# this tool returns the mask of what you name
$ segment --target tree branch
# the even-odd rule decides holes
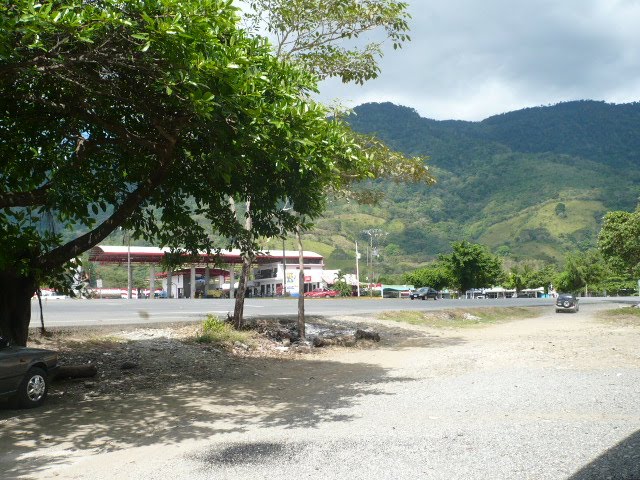
[[[93,230],[75,239],[40,256],[37,262],[37,266],[44,270],[54,268],[75,257],[102,241],[128,218],[135,210],[166,178],[174,162],[173,153],[176,141],[175,137],[169,148],[165,153],[164,160],[159,161],[159,168],[145,181],[129,194],[122,204],[117,208],[109,218]]]

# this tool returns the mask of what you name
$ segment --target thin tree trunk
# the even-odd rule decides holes
[[[246,287],[253,258],[252,252],[245,252],[243,255],[243,261],[238,290],[235,300],[233,320],[234,326],[237,329],[241,329],[244,324],[243,316]],[[244,227],[246,231],[250,232],[252,228],[252,221],[250,208],[251,206],[250,200],[247,200],[246,205],[246,217]],[[237,217],[237,212],[235,202],[233,198],[230,198],[229,202],[231,210]],[[230,292],[233,288],[233,285],[230,285]]]
[[[299,285],[298,308],[298,321],[297,323],[300,341],[306,341],[305,321],[304,300],[304,286],[305,282],[304,269],[304,257],[303,248],[300,231],[300,227],[296,227],[296,237],[298,245],[299,261]]]
[[[36,291],[37,296],[39,305],[40,318],[41,326],[41,334],[45,336],[46,332],[44,321],[42,304],[41,295],[41,289],[38,287]]]
[[[8,271],[2,271],[0,274],[0,335],[9,340],[12,344],[20,346],[26,346],[28,335],[28,330],[31,318],[31,299],[37,288],[37,284],[34,277],[24,277]]]
[[[252,256],[246,253],[243,257],[243,261],[238,290],[235,300],[234,315],[233,320],[235,329],[242,329],[244,325],[243,312],[247,280],[252,262]]]

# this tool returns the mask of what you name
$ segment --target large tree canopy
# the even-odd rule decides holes
[[[251,200],[253,230],[261,235],[277,235],[281,226],[292,229],[300,218],[281,210],[284,199],[306,218],[320,214],[327,185],[371,175],[372,158],[339,120],[328,120],[328,112],[304,95],[317,87],[311,74],[277,58],[262,39],[250,37],[238,29],[236,11],[224,0],[147,0],[143,2],[59,0],[46,1],[18,0],[0,6],[0,333],[24,344],[30,315],[29,299],[41,279],[62,272],[62,266],[122,225],[139,237],[165,245],[192,250],[209,247],[208,234],[212,228],[226,235],[235,246],[252,241],[225,206],[229,198]],[[87,232],[66,242],[60,230],[65,228]]]
[[[615,268],[619,271],[639,279],[640,271],[640,208],[634,212],[616,211],[609,212],[605,215],[601,231],[598,240],[598,246],[602,254],[611,264]]]

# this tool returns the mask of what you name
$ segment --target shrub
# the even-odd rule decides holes
[[[246,344],[252,343],[252,336],[250,332],[246,332],[235,330],[231,324],[225,322],[214,315],[209,314],[203,322],[201,334],[196,337],[196,341],[203,343],[208,343],[219,344],[228,346],[232,345],[236,342],[240,342]]]

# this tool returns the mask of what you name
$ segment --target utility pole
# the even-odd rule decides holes
[[[363,233],[369,236],[369,240],[370,254],[369,253],[370,261],[369,271],[370,275],[369,282],[370,285],[375,282],[374,261],[374,256],[379,256],[378,251],[380,243],[380,239],[387,236],[385,235],[389,234],[380,229],[371,229],[367,230],[364,230]],[[370,296],[373,296],[373,290],[370,286]],[[374,238],[375,240],[375,245],[376,245],[374,250]]]
[[[360,255],[358,251],[358,244],[356,239],[355,243],[356,261],[356,272],[357,292],[357,297],[360,297],[360,286],[359,267],[359,261]]]
[[[283,275],[282,296],[286,298],[286,283],[287,279],[286,274],[286,265],[285,244],[285,240],[283,236],[282,243],[282,249],[283,271]]]

